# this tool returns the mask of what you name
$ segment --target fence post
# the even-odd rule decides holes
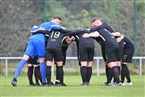
[[[142,75],[142,58],[140,58],[140,66],[139,73],[141,77]]]
[[[5,59],[5,76],[8,76],[8,61],[9,60]]]
[[[99,58],[97,58],[97,76],[99,76]]]

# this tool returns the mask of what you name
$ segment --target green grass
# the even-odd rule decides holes
[[[103,84],[106,80],[105,76],[103,75],[99,76],[93,75],[90,84],[90,86],[84,87],[85,86],[80,86],[81,82],[81,78],[80,75],[65,75],[65,83],[69,86],[65,87],[41,87],[43,86],[37,87],[29,87],[28,84],[28,80],[26,75],[20,75],[18,79],[18,87],[12,87],[11,84],[12,76],[7,77],[1,76],[1,81],[0,85],[1,85],[0,91],[1,89],[0,97],[145,97],[145,82],[144,78],[145,76],[134,75],[130,76],[132,77],[133,85],[131,86],[114,86],[108,87],[110,86],[104,86]],[[52,77],[52,81],[54,82],[55,81],[55,77]]]

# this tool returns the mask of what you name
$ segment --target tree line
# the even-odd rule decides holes
[[[136,56],[144,56],[145,54],[145,48],[144,44],[145,40],[145,5],[145,1],[143,0],[136,0],[136,3],[132,0],[112,0],[108,1],[104,0],[54,0],[0,0],[0,9],[1,7],[0,16],[1,14],[0,22],[1,36],[0,40],[1,46],[0,55],[1,57],[8,56],[22,56],[24,52],[24,49],[30,35],[31,35],[29,31],[33,25],[38,25],[46,21],[49,21],[52,16],[57,15],[61,17],[63,22],[60,24],[68,29],[85,28],[86,28],[90,26],[90,22],[92,18],[97,17],[101,18],[103,21],[108,23],[114,27],[115,29],[128,37],[135,43],[136,51]],[[68,56],[76,56],[76,54],[73,50],[75,49],[75,43],[73,43],[70,47],[68,51]],[[99,44],[96,43],[96,52],[95,56],[101,56]]]

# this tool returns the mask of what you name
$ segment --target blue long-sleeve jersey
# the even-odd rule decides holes
[[[56,23],[55,23],[51,21],[52,22],[45,22],[40,25],[37,27],[33,29],[32,27],[31,32],[34,33],[37,31],[39,31],[37,30],[41,27],[49,31],[51,30],[53,25],[56,25]],[[41,41],[45,42],[46,38],[44,34],[34,34],[36,35],[32,35],[29,39],[37,39]],[[54,27],[54,29],[55,29],[55,28]],[[56,27],[56,29],[57,29],[57,28]]]

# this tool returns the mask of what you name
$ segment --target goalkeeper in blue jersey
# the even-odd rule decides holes
[[[50,31],[53,25],[59,25],[60,21],[61,23],[61,18],[57,16],[56,16],[52,17],[52,18],[50,22],[45,22],[39,26],[35,26],[31,31],[34,35],[30,36],[29,40],[28,45],[23,56],[23,57],[20,62],[19,62],[15,72],[15,74],[13,78],[11,83],[13,86],[17,86],[17,80],[18,76],[20,73],[24,65],[25,65],[31,56],[33,58],[35,55],[35,54],[39,56],[38,57],[40,64],[40,71],[42,79],[42,84],[45,84],[46,82],[46,71],[45,56],[45,46],[46,38],[44,34],[40,33],[34,34],[36,32]]]

